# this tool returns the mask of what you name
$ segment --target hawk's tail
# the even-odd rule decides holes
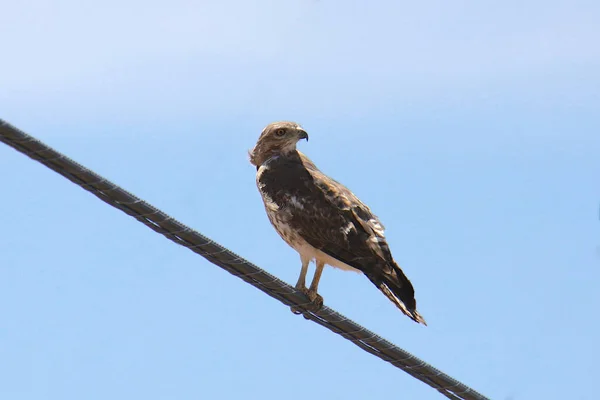
[[[414,321],[427,326],[426,322],[416,309],[416,301],[414,295],[414,289],[410,281],[396,263],[394,261],[376,275],[367,274],[367,276],[385,295],[391,301],[406,315]]]

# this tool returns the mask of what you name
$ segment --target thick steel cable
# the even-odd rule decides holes
[[[305,306],[310,303],[306,296],[291,286],[208,238],[186,226],[149,204],[41,142],[0,119],[0,141],[39,162],[90,192],[106,203],[133,217],[156,232],[204,257],[209,261],[241,279],[288,306],[300,307],[304,312],[304,317],[338,334],[364,350],[388,362],[435,389],[450,399],[477,400],[487,400],[485,396],[447,375],[425,362],[326,306],[316,312],[308,311]]]

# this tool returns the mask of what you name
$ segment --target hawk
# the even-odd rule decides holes
[[[318,285],[325,265],[349,271],[361,272],[390,300],[406,315],[416,322],[426,325],[425,319],[417,312],[412,284],[394,260],[384,235],[384,227],[377,217],[346,187],[322,173],[310,159],[296,149],[297,142],[302,139],[308,140],[308,134],[301,126],[293,122],[273,122],[264,128],[255,146],[250,152],[250,162],[257,168],[256,183],[263,200],[269,220],[283,240],[299,253],[302,266],[295,288],[306,294],[311,301],[311,308],[317,310],[322,307],[323,299],[318,293]],[[305,283],[308,266],[313,259],[316,267],[311,286],[307,289]]]

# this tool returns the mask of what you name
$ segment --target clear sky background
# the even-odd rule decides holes
[[[321,169],[354,190],[384,222],[393,253],[414,284],[420,310],[430,325],[422,328],[402,315],[364,276],[326,269],[320,288],[327,304],[493,399],[596,399],[598,375],[600,228],[600,4],[596,1],[336,1],[332,0],[248,1],[3,1],[0,17],[0,116],[288,282],[297,280],[300,258],[277,235],[266,218],[246,153],[270,121],[288,119],[300,122],[310,134],[310,142],[299,144]],[[6,146],[0,146],[0,398],[13,400],[196,399],[441,399],[436,391],[328,331],[293,314],[286,307],[187,250],[172,243],[49,170]]]

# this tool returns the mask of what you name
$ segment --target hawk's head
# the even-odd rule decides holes
[[[274,155],[289,153],[296,150],[296,144],[300,139],[304,139],[308,140],[308,134],[299,124],[287,121],[275,122],[266,126],[262,132],[255,146],[249,153],[251,163],[257,167]]]

